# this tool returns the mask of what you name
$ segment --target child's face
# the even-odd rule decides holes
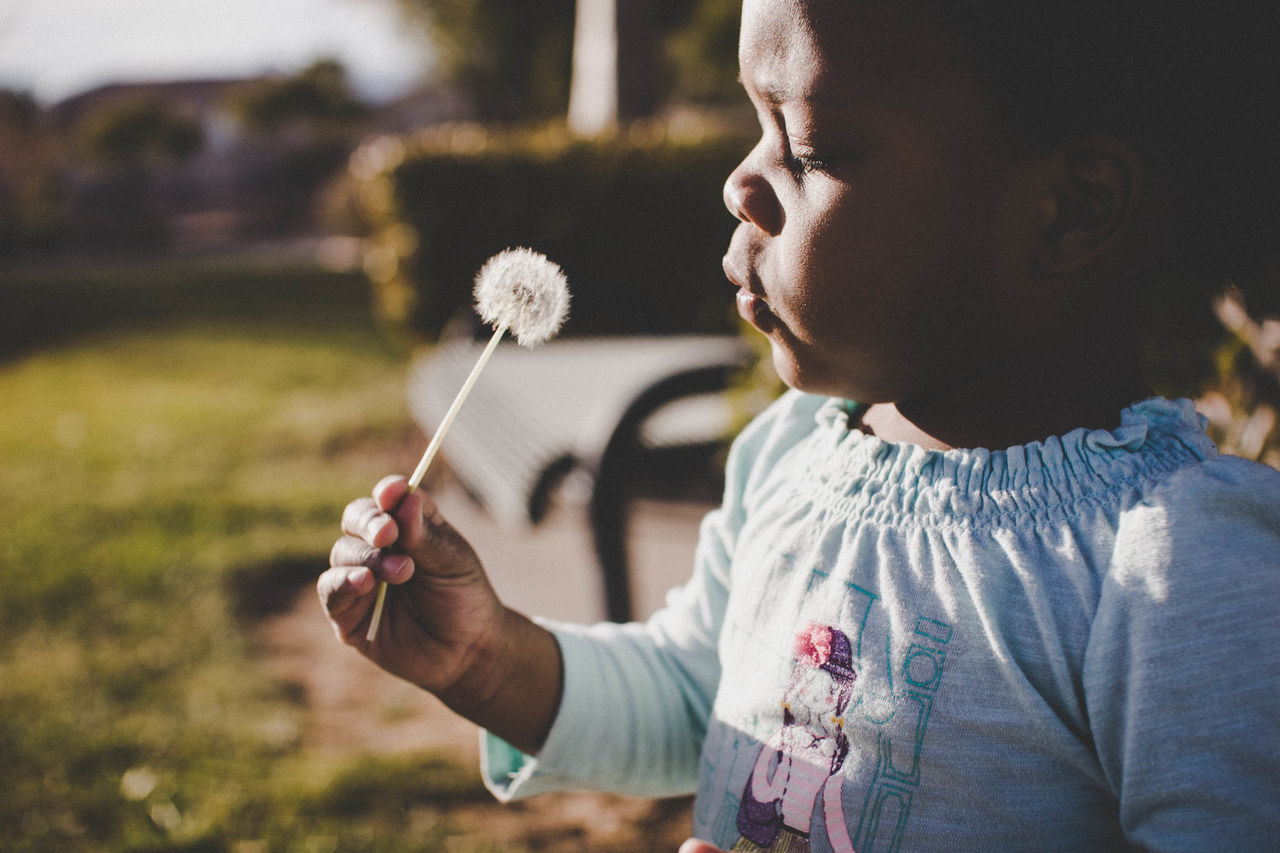
[[[726,205],[741,220],[724,261],[727,275],[739,288],[739,311],[769,337],[779,374],[792,387],[874,403],[906,400],[983,369],[999,355],[1000,327],[1019,260],[1010,253],[1026,236],[1009,224],[1007,197],[1016,161],[998,130],[983,94],[920,24],[907,21],[884,2],[858,0],[744,0],[740,48],[741,79],[761,121],[762,138],[725,183]]]

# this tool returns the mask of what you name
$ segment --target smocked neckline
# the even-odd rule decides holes
[[[821,483],[827,500],[843,504],[840,511],[883,516],[887,520],[899,516],[916,518],[935,513],[957,523],[990,516],[1059,514],[1074,511],[1080,504],[1104,502],[1156,476],[1216,455],[1217,449],[1204,431],[1205,422],[1189,400],[1152,397],[1124,409],[1118,426],[1110,429],[1077,429],[1059,436],[999,450],[975,449],[931,450],[916,445],[890,442],[850,427],[850,403],[839,399],[827,400],[816,412],[819,428],[813,438],[824,446],[814,458],[811,475]]]

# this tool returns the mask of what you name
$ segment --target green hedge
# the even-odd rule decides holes
[[[366,266],[374,285],[383,318],[416,336],[435,337],[456,316],[470,317],[473,276],[488,257],[509,246],[525,246],[541,251],[564,268],[570,283],[572,307],[563,335],[735,331],[730,288],[719,265],[735,223],[721,201],[723,180],[749,147],[749,142],[724,135],[679,141],[661,130],[586,141],[558,130],[488,131],[474,127],[454,127],[412,139],[385,138],[366,145],[353,157],[352,169],[374,237]]]

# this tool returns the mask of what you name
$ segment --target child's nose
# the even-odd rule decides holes
[[[752,224],[772,236],[780,233],[783,223],[783,214],[777,198],[761,171],[754,165],[757,152],[753,151],[733,170],[727,179],[723,191],[724,202],[728,210],[741,221]]]

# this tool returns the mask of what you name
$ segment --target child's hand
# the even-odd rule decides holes
[[[504,612],[469,544],[444,520],[432,499],[420,490],[409,493],[403,477],[387,477],[377,484],[371,497],[357,499],[346,507],[342,519],[343,536],[331,548],[330,569],[319,578],[318,593],[338,637],[389,671],[433,692],[445,691],[463,675],[466,666],[501,627]],[[390,583],[381,628],[372,644],[365,639],[380,580]]]
[[[321,601],[338,637],[390,672],[435,694],[454,710],[530,754],[537,754],[558,709],[561,685],[559,648],[552,634],[501,604],[471,546],[444,520],[433,500],[421,491],[409,491],[404,477],[384,477],[369,498],[356,499],[346,507],[342,520],[343,537],[331,548],[330,567],[316,584]],[[376,640],[365,639],[381,580],[390,584]]]

